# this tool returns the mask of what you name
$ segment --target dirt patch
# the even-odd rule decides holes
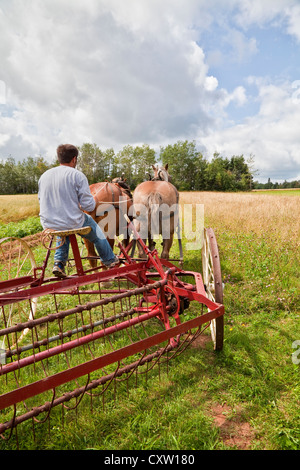
[[[211,338],[209,335],[205,335],[201,334],[196,338],[195,338],[191,344],[191,347],[205,349],[206,345],[211,342]]]
[[[33,235],[28,236],[23,238],[23,240],[25,240],[30,247],[38,245],[41,243],[42,233],[43,232],[40,232]]]
[[[253,429],[248,422],[243,421],[241,417],[241,413],[237,412],[233,412],[229,406],[225,404],[223,405],[218,404],[213,407],[211,411],[215,424],[220,430],[220,434],[223,441],[225,445],[236,448],[240,450],[248,450],[250,447],[255,435],[255,433]]]

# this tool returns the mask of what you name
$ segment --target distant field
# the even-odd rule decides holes
[[[213,227],[222,233],[233,232],[237,234],[241,233],[245,234],[254,232],[258,235],[265,235],[266,233],[283,235],[290,239],[294,229],[299,230],[297,220],[297,210],[299,212],[299,201],[298,197],[292,196],[291,191],[286,191],[284,195],[276,191],[270,196],[271,193],[265,194],[265,192],[230,193],[206,192],[182,192],[180,195],[180,202],[188,204],[196,203],[204,205],[205,225]],[[300,196],[300,190],[295,194]]]
[[[15,222],[39,215],[39,206],[37,193],[32,195],[0,195],[0,224]]]
[[[0,224],[5,224],[11,222],[17,222],[21,220],[24,220],[30,217],[35,217],[39,215],[39,203],[37,194],[33,194],[31,195],[0,195]],[[181,201],[190,202],[190,198],[193,200],[198,199],[200,193],[201,195],[201,200],[209,200],[210,198],[225,201],[227,201],[231,199],[236,201],[238,197],[242,204],[244,202],[249,198],[267,195],[282,196],[300,196],[300,189],[286,189],[282,190],[256,190],[249,193],[222,193],[214,192],[216,193],[206,192],[181,192]]]
[[[300,189],[271,189],[267,190],[253,190],[252,193],[263,194],[271,195],[284,196],[300,196]]]

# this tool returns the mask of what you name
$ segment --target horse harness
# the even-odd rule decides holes
[[[103,213],[98,214],[98,216],[101,216],[108,212],[113,208],[122,211],[121,205],[119,204],[126,203],[127,203],[128,199],[125,201],[117,201],[115,200],[115,196],[114,187],[118,189],[119,193],[119,197],[123,195],[123,193],[122,189],[123,189],[125,193],[126,193],[130,200],[132,200],[132,194],[131,194],[129,186],[125,183],[124,184],[120,184],[120,182],[111,183],[107,181],[103,184],[106,185],[110,189],[112,196],[112,201],[98,201],[98,208],[101,204],[105,204],[110,207],[108,207],[103,210]],[[95,196],[99,191],[103,189],[104,186],[101,186],[93,196]],[[130,219],[132,219],[132,216],[129,216]]]

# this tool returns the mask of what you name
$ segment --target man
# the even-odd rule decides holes
[[[93,243],[104,265],[108,267],[113,267],[119,263],[119,259],[114,254],[102,231],[92,217],[82,211],[91,212],[95,207],[95,201],[90,191],[89,185],[86,176],[75,168],[77,163],[78,149],[74,146],[69,144],[61,145],[57,148],[57,155],[60,165],[46,171],[41,177],[39,181],[39,190],[38,194],[40,206],[40,215],[41,223],[44,229],[48,228],[59,231],[80,228],[86,226],[91,226],[91,231],[84,237]],[[54,261],[53,274],[60,278],[66,277],[64,268],[68,259],[69,249],[69,237],[66,237],[65,243],[60,247],[55,250]],[[58,240],[57,245],[61,242]]]

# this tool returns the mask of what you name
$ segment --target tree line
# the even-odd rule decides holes
[[[277,182],[273,183],[269,177],[267,183],[260,183],[256,182],[255,185],[255,189],[283,189],[300,188],[300,180],[296,180],[292,181],[289,182],[285,180],[284,182],[280,183]]]
[[[90,184],[102,181],[109,181],[116,177],[123,176],[132,189],[145,180],[149,179],[153,173],[152,166],[159,162],[164,165],[168,162],[168,170],[172,178],[172,183],[181,191],[188,190],[203,191],[207,190],[214,191],[246,191],[256,188],[256,183],[252,180],[255,173],[253,155],[246,161],[243,155],[225,158],[216,152],[209,161],[197,150],[195,141],[190,142],[186,140],[160,148],[159,155],[147,144],[136,146],[127,145],[117,153],[112,149],[101,150],[97,144],[85,143],[79,147],[79,155],[77,167],[86,175]],[[29,194],[38,192],[38,181],[41,175],[48,169],[58,165],[57,161],[50,163],[40,156],[36,158],[28,157],[21,162],[16,162],[12,156],[0,163],[0,194]]]

